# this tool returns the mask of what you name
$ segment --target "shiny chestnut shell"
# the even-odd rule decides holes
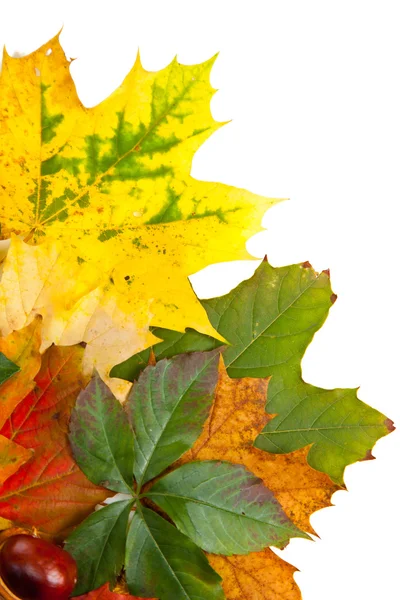
[[[0,575],[3,587],[13,595],[21,600],[68,600],[76,582],[77,569],[75,561],[66,551],[45,540],[26,534],[18,534],[7,538],[0,546]]]

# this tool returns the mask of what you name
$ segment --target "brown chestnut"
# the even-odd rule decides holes
[[[6,538],[0,546],[0,578],[4,591],[0,591],[7,597],[22,600],[68,600],[76,582],[77,568],[74,559],[63,549],[45,540],[26,534],[18,534]]]

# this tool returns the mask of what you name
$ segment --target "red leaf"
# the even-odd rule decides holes
[[[82,374],[81,368],[83,348],[79,346],[65,347],[60,348],[53,346],[43,355],[41,368],[35,379],[36,387],[18,405],[1,430],[2,435],[25,448],[31,448],[35,450],[34,456],[26,463],[0,487],[0,516],[20,524],[33,526],[41,531],[52,534],[64,534],[72,527],[82,520],[93,510],[95,505],[110,495],[105,489],[93,485],[80,470],[73,459],[67,436],[69,417],[77,396],[87,382]]]
[[[101,587],[96,590],[92,591],[87,594],[82,595],[74,598],[74,600],[147,600],[135,596],[124,594],[117,593],[109,591],[109,584],[107,583]],[[149,600],[156,600],[154,599],[146,599]]]
[[[67,443],[66,435],[68,428],[69,416],[79,393],[87,383],[87,378],[82,377],[81,366],[83,350],[82,346],[60,347],[53,346],[43,355],[41,368],[35,379],[35,387],[16,408],[4,425],[0,433],[17,443],[26,448],[36,448],[44,444],[61,443],[64,447]]]

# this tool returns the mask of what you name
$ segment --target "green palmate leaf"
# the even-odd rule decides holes
[[[117,492],[132,493],[133,476],[134,446],[133,433],[129,425],[127,417],[121,405],[112,394],[108,388],[96,374],[87,387],[79,395],[70,422],[70,441],[75,459],[85,474],[92,482]]]
[[[11,361],[0,351],[0,385],[2,384],[19,371],[20,371],[20,367]]]
[[[251,278],[226,295],[219,298],[202,301],[212,324],[230,344],[224,353],[224,360],[230,377],[272,377],[268,389],[267,412],[276,415],[266,426],[255,442],[256,447],[275,453],[287,453],[312,444],[307,460],[311,466],[328,474],[335,482],[342,483],[345,466],[366,457],[377,440],[392,430],[392,421],[359,400],[355,389],[324,390],[306,383],[301,379],[301,359],[314,334],[323,324],[336,297],[332,292],[328,272],[315,273],[308,263],[280,268],[274,268],[264,260]]]
[[[217,383],[219,355],[218,350],[206,353],[195,353],[162,360],[155,366],[150,366],[142,373],[127,400],[126,407],[135,435],[135,452],[134,473],[139,487],[160,473],[189,449],[200,434],[212,404],[214,391]]]
[[[115,366],[110,372],[110,376],[119,378],[133,382],[138,378],[140,374],[148,364],[152,349],[157,361],[165,358],[171,358],[174,356],[185,353],[210,351],[218,347],[222,346],[222,342],[206,335],[189,328],[183,333],[158,327],[150,327],[152,333],[163,341],[135,355],[123,362]]]
[[[146,495],[171,517],[179,529],[188,536],[199,546],[210,553],[227,555],[248,553],[262,550],[268,546],[284,547],[291,537],[309,537],[295,526],[285,514],[269,489],[265,487],[262,481],[242,466],[218,461],[204,461],[185,464],[158,481]]]
[[[92,514],[70,535],[65,544],[65,548],[76,560],[78,568],[78,581],[73,594],[75,596],[86,593],[108,582],[113,586],[123,566],[129,513],[134,500],[128,500],[113,503]]]
[[[220,583],[221,579],[210,566],[204,554],[194,543],[156,513],[146,508],[140,507],[137,511],[131,524],[128,535],[125,564],[127,585],[131,594],[146,597],[155,597],[165,600],[224,600],[224,594]]]

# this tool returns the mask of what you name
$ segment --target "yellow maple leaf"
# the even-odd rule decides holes
[[[195,66],[183,66],[175,60],[163,70],[154,73],[145,70],[138,59],[122,84],[111,96],[93,108],[85,108],[78,98],[66,59],[57,37],[24,58],[12,58],[5,53],[0,82],[0,179],[0,217],[2,238],[9,238],[13,232],[27,243],[35,245],[46,241],[60,244],[37,253],[35,259],[52,279],[55,268],[58,291],[51,291],[49,280],[39,282],[49,290],[40,297],[45,301],[38,312],[59,318],[60,312],[75,344],[79,336],[71,321],[66,323],[67,313],[74,306],[71,299],[60,299],[62,288],[75,299],[74,316],[82,328],[78,305],[84,294],[90,292],[92,300],[84,302],[87,321],[89,306],[96,305],[95,327],[99,338],[116,323],[122,333],[127,325],[126,314],[140,333],[128,336],[130,345],[124,358],[143,348],[153,340],[145,332],[148,323],[182,331],[188,326],[217,336],[189,284],[187,277],[212,262],[249,258],[245,248],[245,240],[258,231],[263,213],[278,200],[264,198],[223,184],[198,181],[190,176],[192,155],[208,137],[222,125],[212,119],[209,104],[214,91],[208,80],[214,59]],[[107,364],[100,365],[101,375],[106,378],[107,369],[122,359],[110,349]],[[17,300],[21,292],[16,284],[2,293]],[[25,309],[25,320],[19,317],[18,327],[25,326],[32,316]],[[100,360],[99,351],[92,349],[92,364]],[[37,305],[36,287],[27,304]],[[9,322],[2,332],[7,334],[15,325]],[[29,295],[29,282],[25,281],[25,297]],[[47,341],[60,343],[58,337]],[[14,269],[24,268],[14,262]],[[22,277],[15,275],[14,283]]]

